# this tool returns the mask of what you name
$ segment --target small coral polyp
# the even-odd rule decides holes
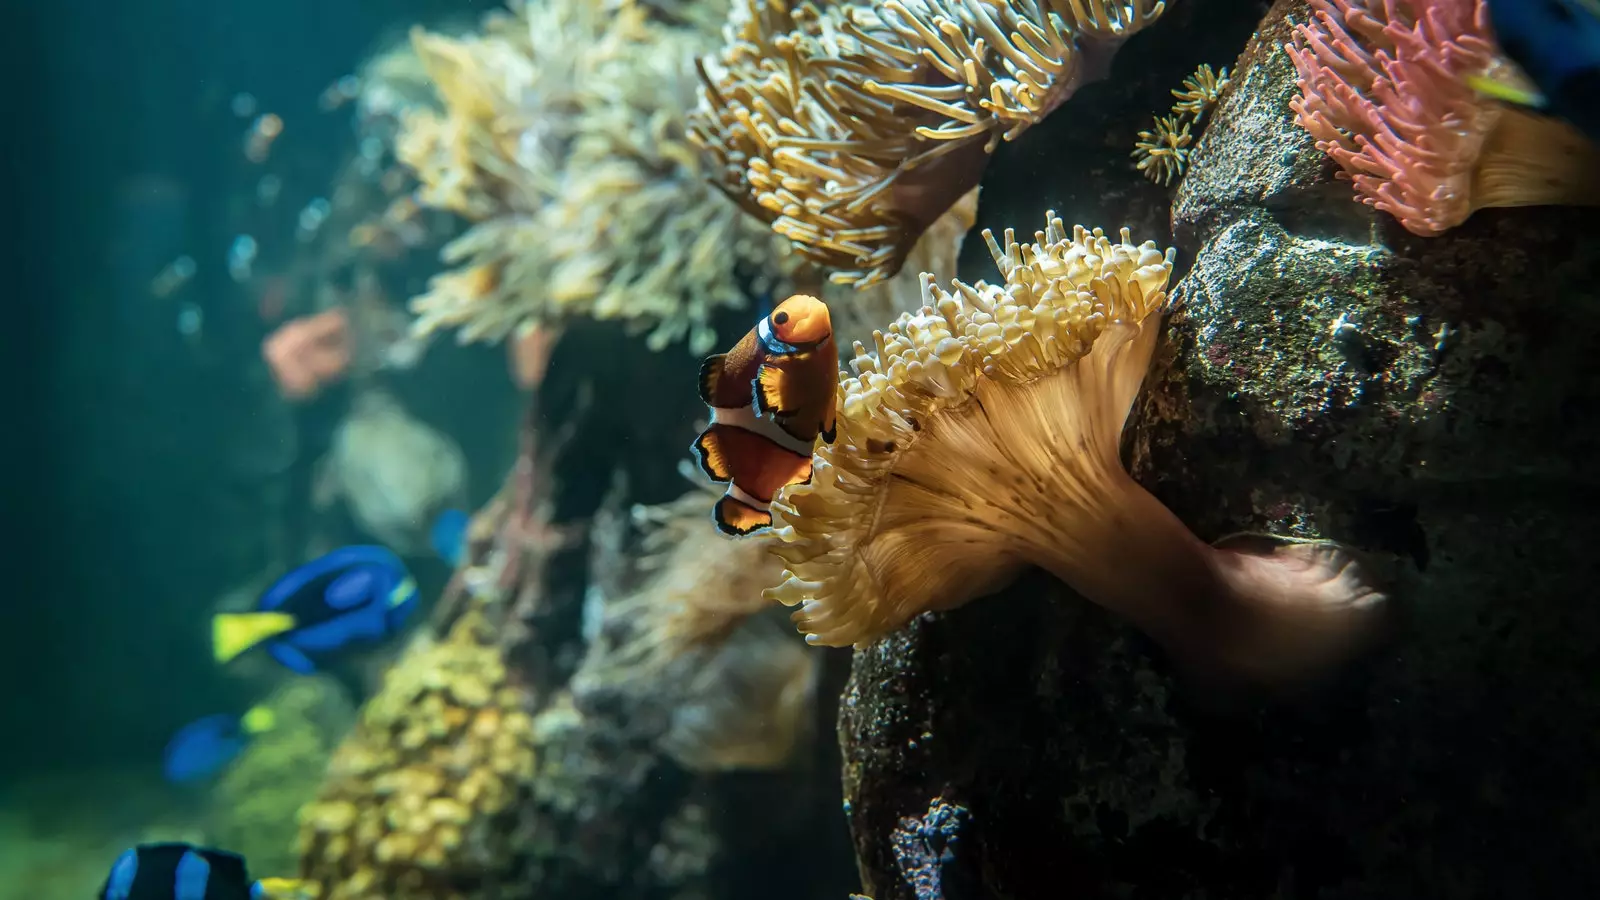
[[[1019,244],[1009,229],[1003,247],[984,231],[1004,284],[954,282],[949,293],[923,277],[924,307],[874,334],[874,351],[855,345],[854,375],[841,375],[838,440],[815,453],[813,480],[781,492],[773,506],[777,554],[786,562],[785,580],[766,595],[798,609],[793,617],[812,644],[863,646],[926,611],[950,609],[1005,585],[1027,566],[1042,566],[1094,602],[1122,615],[1186,659],[1240,674],[1268,677],[1293,674],[1342,656],[1382,600],[1347,551],[1326,542],[1265,541],[1255,548],[1213,547],[1201,541],[1127,473],[1119,458],[1121,432],[1155,348],[1174,252],[1078,227],[1069,235],[1053,213],[1033,243]]]

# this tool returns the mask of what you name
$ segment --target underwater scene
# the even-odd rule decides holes
[[[8,680],[0,747],[0,900],[1385,900],[1600,897],[1600,479],[1600,2],[1592,0],[779,0],[145,0],[58,10],[49,53],[64,157],[55,217],[73,245],[41,251],[70,285],[50,300],[56,336],[31,374],[56,422],[31,485],[49,514],[9,517],[56,550],[21,553],[0,639]]]

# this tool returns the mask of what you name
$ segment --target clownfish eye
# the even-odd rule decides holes
[[[773,317],[774,324],[781,325],[786,324],[789,318],[787,312],[779,311]]]

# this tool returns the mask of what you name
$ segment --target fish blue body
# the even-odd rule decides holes
[[[299,896],[302,886],[299,882],[277,879],[251,881],[244,858],[231,852],[181,843],[153,843],[139,845],[124,852],[114,863],[98,895],[98,900],[268,900]]]
[[[216,661],[224,664],[245,651],[259,647],[279,663],[302,675],[317,671],[319,659],[359,645],[377,643],[397,632],[418,604],[418,589],[399,558],[385,547],[352,546],[338,549],[290,571],[267,589],[258,600],[255,612],[215,616],[213,634]]]
[[[210,777],[230,762],[247,746],[248,738],[241,730],[238,715],[217,714],[204,717],[183,727],[168,743],[164,756],[163,774],[169,782],[184,783]]]
[[[268,707],[258,706],[241,715],[223,713],[205,716],[181,728],[168,743],[164,753],[163,776],[170,782],[183,783],[204,779],[218,772],[241,753],[253,737],[275,727],[275,714]]]
[[[1528,99],[1529,104],[1572,124],[1594,140],[1600,140],[1600,0],[1488,0],[1491,25],[1501,49],[1528,75],[1543,96]]]
[[[435,552],[452,566],[459,566],[465,553],[466,539],[470,518],[464,511],[457,509],[447,509],[437,517],[430,531],[430,543]]]

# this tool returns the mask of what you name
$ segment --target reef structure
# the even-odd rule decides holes
[[[769,773],[780,797],[798,789],[789,772],[817,735],[811,721],[817,659],[774,614],[759,592],[776,574],[759,544],[734,554],[700,534],[712,495],[700,490],[674,506],[643,509],[617,527],[616,501],[603,504],[588,527],[556,523],[552,471],[566,441],[540,440],[536,417],[529,413],[518,461],[499,496],[468,526],[468,553],[423,633],[388,673],[382,690],[363,708],[359,724],[335,755],[318,798],[301,811],[301,873],[321,887],[324,900],[524,897],[548,892],[574,897],[702,896],[728,829],[745,830],[750,823],[707,808],[706,797],[726,771]]]
[[[1286,46],[1316,11],[1304,0],[1279,0],[1263,21],[1253,3],[1208,4],[1207,15],[1239,17],[1247,45],[1174,198],[1171,226],[1181,253],[1192,258],[1125,435],[1129,473],[1203,537],[1246,530],[1340,539],[1362,546],[1407,612],[1375,650],[1308,694],[1266,698],[1197,680],[1125,623],[1044,575],[1026,575],[995,598],[915,619],[858,652],[839,715],[849,816],[866,894],[881,900],[912,900],[929,880],[924,859],[936,853],[940,886],[979,885],[961,896],[1186,896],[1191,897],[1556,896],[1600,877],[1591,848],[1600,780],[1587,762],[1600,748],[1600,705],[1580,673],[1591,672],[1600,616],[1588,595],[1597,568],[1585,544],[1596,526],[1593,420],[1571,413],[1600,403],[1593,358],[1600,330],[1587,299],[1600,267],[1600,234],[1586,211],[1559,207],[1485,209],[1439,236],[1418,237],[1358,202],[1290,110],[1298,75]],[[1051,195],[1087,195],[1099,177],[1064,166],[1029,189]],[[926,827],[936,805],[962,809],[953,831]]]

